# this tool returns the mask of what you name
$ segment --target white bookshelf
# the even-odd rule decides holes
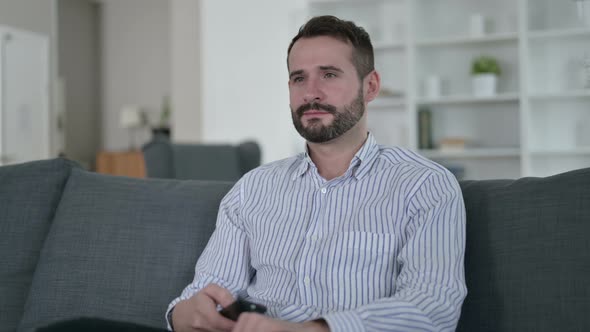
[[[582,28],[558,29],[554,30],[550,29],[548,30],[530,31],[527,36],[532,40],[559,39],[557,38],[580,36],[590,36],[590,28]]]
[[[510,178],[526,176],[544,176],[568,170],[590,166],[590,88],[586,87],[581,62],[586,51],[590,55],[590,17],[587,23],[578,18],[575,1],[535,0],[355,0],[335,1],[309,1],[309,16],[328,14],[355,21],[368,30],[374,44],[377,70],[381,73],[383,89],[387,92],[369,105],[369,126],[381,144],[405,146],[447,166],[467,179]],[[496,57],[502,68],[497,94],[490,97],[475,97],[472,92],[470,70],[472,58],[484,54]],[[431,117],[433,149],[419,149],[418,110],[429,109]],[[433,74],[442,80],[442,94],[436,98],[428,97],[424,91],[424,81]],[[477,12],[487,19],[485,34],[471,35],[469,27],[471,16]],[[465,138],[464,150],[439,150],[439,143],[443,138]]]
[[[421,98],[417,100],[417,104],[423,106],[448,105],[454,105],[469,104],[474,105],[488,103],[513,102],[518,102],[519,98],[519,93],[502,93],[491,97],[477,97],[470,95],[465,95],[445,96],[438,98]]]
[[[406,46],[406,44],[405,43],[397,42],[392,42],[390,43],[385,43],[377,44],[373,45],[374,51],[376,53],[387,51],[401,51],[405,50]]]
[[[546,100],[566,99],[581,98],[590,98],[590,89],[580,90],[573,90],[560,92],[546,93],[538,93],[529,95],[530,99],[535,101],[537,100],[541,101]]]
[[[451,46],[458,46],[476,44],[481,44],[497,42],[504,42],[517,41],[518,37],[518,33],[506,33],[502,34],[491,34],[486,36],[478,37],[461,36],[457,37],[449,37],[437,39],[432,39],[422,40],[416,41],[416,46],[421,47]]]
[[[520,149],[516,148],[477,148],[472,149],[456,150],[457,151],[449,150],[419,150],[421,154],[429,158],[475,159],[483,159],[506,158],[516,158],[520,157]]]
[[[579,148],[555,149],[554,150],[548,149],[542,150],[544,149],[535,150],[531,151],[531,155],[539,157],[549,157],[572,156],[590,156],[590,147],[586,147],[584,148]]]
[[[370,103],[369,108],[373,109],[390,110],[404,111],[406,106],[405,97],[379,97]]]

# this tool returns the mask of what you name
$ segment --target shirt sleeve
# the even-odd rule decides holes
[[[407,212],[411,220],[406,230],[407,240],[397,258],[400,269],[393,296],[381,299],[353,310],[328,314],[323,317],[333,332],[338,331],[454,331],[460,316],[461,306],[467,293],[464,274],[465,228],[465,208],[460,188],[455,178],[449,173],[435,173],[427,176],[407,200]]]
[[[246,288],[254,272],[250,263],[250,252],[248,238],[241,222],[242,182],[238,181],[235,185],[221,201],[216,223],[216,227],[209,240],[207,245],[196,263],[194,280],[183,290],[180,296],[176,298],[170,303],[166,312],[166,320],[170,330],[170,325],[167,318],[169,312],[178,302],[188,299],[207,285],[213,283],[229,290],[234,296]]]

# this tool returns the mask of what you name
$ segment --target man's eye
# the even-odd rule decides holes
[[[299,77],[301,76],[297,77],[295,77],[291,80],[295,83],[301,82],[303,81],[303,77]]]
[[[323,76],[326,78],[333,78],[337,76],[333,73],[327,73]]]

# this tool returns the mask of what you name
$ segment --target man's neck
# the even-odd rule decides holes
[[[343,175],[347,171],[354,156],[358,152],[365,142],[368,136],[366,129],[362,128],[353,128],[348,132],[337,138],[331,141],[323,143],[307,143],[310,157],[316,166],[320,175],[328,181]]]

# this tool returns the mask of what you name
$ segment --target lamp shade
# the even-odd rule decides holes
[[[142,126],[141,109],[139,106],[133,105],[127,105],[122,108],[120,112],[120,116],[119,123],[122,128],[136,128]]]

